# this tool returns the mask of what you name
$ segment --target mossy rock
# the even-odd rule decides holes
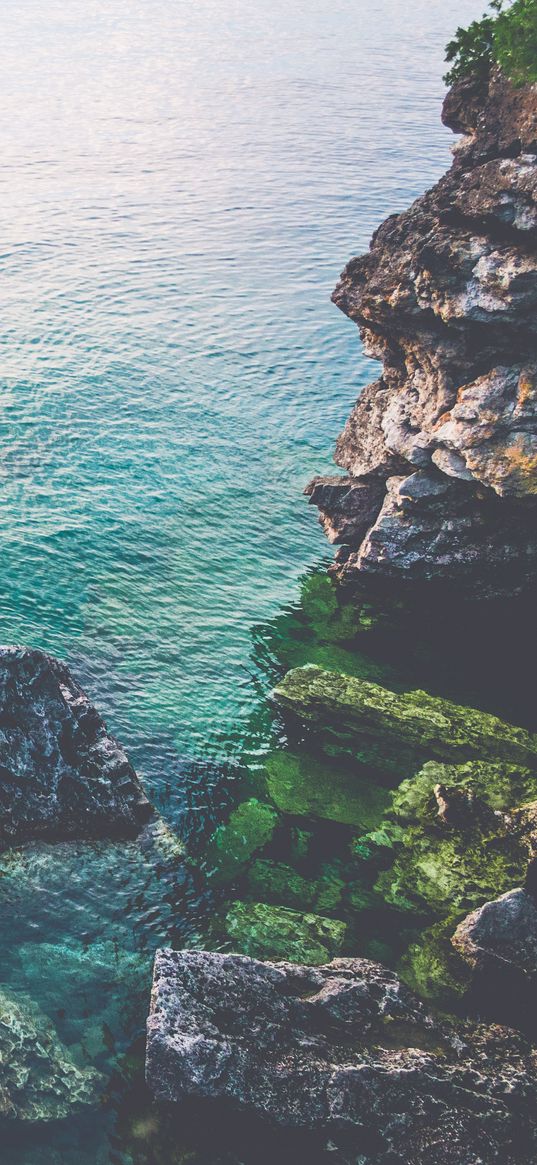
[[[411,944],[398,966],[398,972],[407,984],[420,996],[435,1002],[437,1006],[452,1010],[458,999],[463,998],[470,986],[471,972],[469,968],[457,954],[450,943],[457,921],[451,917],[427,929],[417,942]]]
[[[497,831],[488,833],[444,830],[440,824],[427,830],[419,827],[410,827],[405,831],[403,845],[390,869],[383,871],[376,880],[375,888],[384,898],[386,902],[400,909],[421,910],[425,908],[441,916],[457,911],[466,912],[523,882],[528,862],[528,847],[523,838],[509,832],[498,819]]]
[[[227,822],[220,825],[215,832],[209,842],[204,857],[204,864],[207,874],[217,881],[227,881],[236,876],[250,860],[254,854],[265,846],[270,841],[278,820],[278,815],[272,806],[253,798],[239,804],[232,812]]]
[[[380,823],[390,802],[390,791],[375,783],[358,769],[320,761],[306,753],[300,755],[283,750],[269,754],[266,760],[268,790],[277,807],[285,813],[328,820],[342,824],[360,826],[364,831],[373,828]]]
[[[398,819],[413,822],[429,819],[434,801],[433,792],[435,785],[440,784],[453,789],[472,790],[480,800],[494,810],[504,810],[537,798],[537,772],[523,766],[498,762],[477,760],[456,766],[433,761],[427,762],[415,776],[401,783],[393,795],[392,811]]]
[[[327,573],[317,571],[310,574],[303,580],[300,595],[300,604],[308,624],[319,638],[334,642],[354,639],[360,629],[360,609],[351,602],[342,602],[335,583]]]
[[[316,965],[328,962],[340,951],[345,937],[346,927],[344,922],[310,913],[300,913],[284,908],[258,902],[237,902],[233,903],[226,917],[225,929],[233,950],[259,959],[288,961],[310,965]]]
[[[274,690],[274,698],[284,710],[319,733],[326,749],[335,754],[346,752],[361,762],[404,777],[412,775],[419,764],[430,758],[456,764],[475,759],[490,759],[531,767],[537,765],[537,737],[490,714],[471,708],[461,706],[419,690],[398,693],[356,677],[311,666],[290,671]]]
[[[342,897],[344,882],[338,875],[337,866],[326,866],[321,869],[319,877],[313,879],[304,877],[287,864],[259,859],[253,863],[248,872],[247,885],[253,897],[266,901],[280,903],[286,906],[319,911],[332,911],[337,909]]]

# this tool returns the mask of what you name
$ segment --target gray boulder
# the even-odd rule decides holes
[[[468,915],[457,927],[452,940],[454,946],[466,961],[474,967],[483,962],[488,964],[492,962],[532,975],[537,974],[537,905],[533,897],[522,888],[517,888],[482,906]]]
[[[0,848],[39,838],[53,840],[72,838],[127,836],[136,834],[153,812],[124,750],[109,734],[97,711],[64,664],[40,651],[14,647],[0,648]]]
[[[435,1019],[390,970],[364,959],[337,959],[327,965],[313,968],[286,963],[262,963],[244,956],[204,952],[160,950],[156,955],[151,1011],[148,1023],[146,1073],[149,1087],[159,1102],[176,1102],[188,1097],[227,1101],[282,1127],[326,1130],[336,1145],[341,1135],[364,1165],[403,1162],[415,1165],[474,1165],[495,1162],[517,1165],[534,1160],[537,1147],[537,1121],[533,1100],[537,1078],[537,1056],[521,1036],[504,1028],[453,1024]]]

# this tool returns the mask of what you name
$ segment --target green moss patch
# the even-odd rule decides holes
[[[269,793],[279,809],[286,813],[301,816],[319,818],[347,825],[359,826],[365,831],[379,824],[390,802],[390,792],[359,771],[356,765],[352,768],[344,767],[315,758],[307,753],[299,755],[285,750],[273,752],[266,760]]]

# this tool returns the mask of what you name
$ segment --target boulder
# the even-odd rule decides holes
[[[319,871],[319,876],[314,878],[303,875],[286,863],[257,859],[249,869],[247,879],[248,889],[254,899],[282,904],[292,908],[312,910],[316,912],[331,911],[337,909],[342,897],[345,885],[338,865],[324,864]]]
[[[0,648],[0,847],[4,848],[34,839],[57,840],[75,838],[130,836],[136,834],[152,814],[152,809],[125,752],[109,733],[97,711],[64,664],[40,651],[14,647]]]
[[[503,1028],[453,1024],[434,1018],[390,970],[364,959],[337,959],[327,966],[313,968],[285,963],[263,963],[241,956],[207,952],[157,952],[147,1039],[146,1074],[149,1087],[159,1102],[174,1103],[188,1097],[230,1103],[282,1127],[329,1130],[333,1148],[341,1137],[350,1157],[367,1165],[471,1165],[493,1165],[530,1165],[537,1148],[534,1096],[537,1079],[537,1057],[522,1036]]]
[[[373,828],[380,823],[390,799],[389,790],[373,782],[369,773],[361,771],[356,764],[338,766],[306,753],[293,753],[282,749],[269,754],[265,761],[268,791],[279,809],[288,814],[321,819],[359,827],[365,831]]]
[[[327,736],[334,750],[347,751],[361,762],[405,776],[415,771],[420,761],[436,758],[457,764],[473,759],[499,760],[530,767],[537,765],[537,736],[481,711],[461,706],[419,690],[396,693],[373,683],[340,673],[326,671],[314,665],[291,670],[274,690],[274,698],[284,711]]]
[[[63,1119],[88,1106],[97,1106],[104,1084],[103,1078],[90,1067],[78,1067],[67,1048],[60,1041],[55,1030],[49,1020],[26,995],[11,993],[3,987],[0,991],[0,1117],[26,1122],[45,1122]]]
[[[263,849],[271,839],[278,820],[278,815],[272,806],[255,798],[251,798],[239,804],[231,813],[228,821],[219,825],[209,840],[204,855],[204,868],[215,883],[233,879],[252,858],[257,851]]]
[[[533,976],[537,975],[537,904],[532,895],[522,888],[516,888],[491,901],[487,902],[471,913],[458,925],[452,940],[454,947],[473,968],[480,964],[504,966]]]

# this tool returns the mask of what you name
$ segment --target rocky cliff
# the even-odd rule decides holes
[[[522,592],[535,577],[537,562],[537,155],[537,85],[514,89],[496,70],[489,81],[461,81],[446,95],[442,121],[463,137],[455,147],[452,169],[404,213],[388,218],[374,235],[368,254],[349,261],[332,296],[336,305],[358,325],[366,354],[383,362],[382,375],[362,392],[337,443],[336,462],[348,475],[316,478],[307,489],[330,540],[339,545],[335,570],[344,581],[370,575],[420,582],[440,580],[479,596],[500,596]]]

